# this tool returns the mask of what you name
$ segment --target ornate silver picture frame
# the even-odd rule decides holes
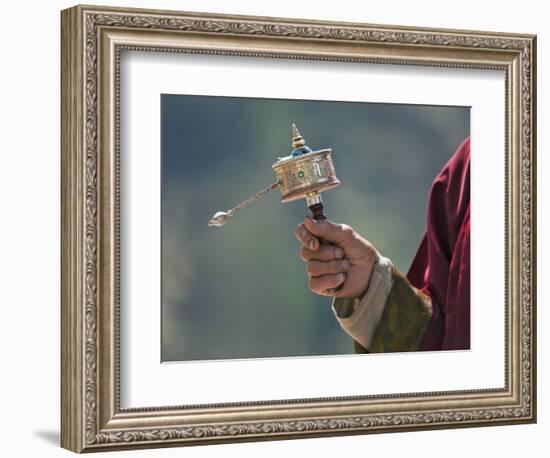
[[[61,12],[62,140],[62,194],[61,413],[61,447],[77,452],[85,452],[259,440],[264,440],[525,423],[536,422],[536,37],[532,35],[315,21],[290,19],[86,6],[76,6]],[[505,83],[505,185],[502,195],[505,205],[505,318],[504,387],[471,390],[373,395],[312,398],[122,409],[120,401],[120,155],[120,55],[126,50],[142,52],[211,54],[239,56],[458,68],[504,71]]]

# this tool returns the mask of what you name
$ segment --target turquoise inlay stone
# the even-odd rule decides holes
[[[312,152],[312,149],[307,146],[304,146],[300,148],[296,148],[291,152],[291,156],[294,157],[302,155],[308,153]]]

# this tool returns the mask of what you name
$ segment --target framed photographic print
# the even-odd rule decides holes
[[[88,6],[78,6],[62,11],[62,401],[61,446],[79,452],[536,422],[536,80],[536,37],[532,35]]]

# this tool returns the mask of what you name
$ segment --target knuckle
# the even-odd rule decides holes
[[[307,262],[309,261],[309,250],[306,248],[302,246],[302,247],[300,250],[300,257],[302,261]]]
[[[352,227],[346,224],[340,224],[338,229],[339,229],[340,232],[346,236],[352,236],[354,233],[354,231]]]
[[[345,224],[338,224],[338,226],[337,227],[340,232],[345,232],[349,231],[350,227],[349,225]]]
[[[333,260],[337,258],[336,254],[337,250],[337,247],[335,246],[327,246],[324,251],[324,255],[326,260]]]

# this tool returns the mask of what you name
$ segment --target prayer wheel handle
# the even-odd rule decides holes
[[[327,218],[324,212],[324,207],[323,203],[319,194],[307,196],[308,207],[311,213],[313,219],[317,221],[326,220]],[[330,290],[330,292],[335,292],[339,291],[342,287],[343,283],[337,287]],[[326,245],[329,243],[323,239],[319,239],[320,245]]]

